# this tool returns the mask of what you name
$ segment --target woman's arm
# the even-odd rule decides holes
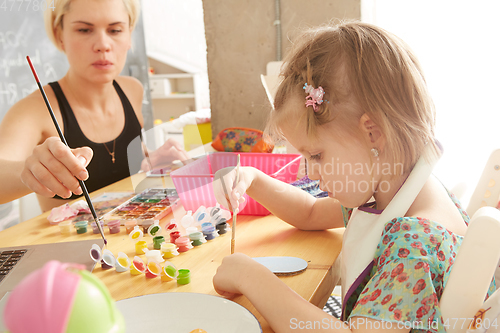
[[[0,184],[0,202],[6,202],[16,199],[33,191],[45,196],[53,196],[57,194],[63,197],[69,197],[72,193],[82,193],[75,175],[84,181],[88,176],[85,167],[92,157],[92,151],[88,148],[82,148],[71,150],[60,141],[47,109],[39,92],[36,91],[14,105],[7,113],[0,124]],[[47,95],[54,105],[52,90],[46,87]],[[78,156],[85,160],[85,165],[79,160]]]

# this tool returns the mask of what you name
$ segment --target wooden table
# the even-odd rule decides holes
[[[323,231],[300,231],[272,215],[262,216],[239,215],[238,219],[235,252],[242,252],[252,257],[267,256],[293,256],[302,258],[308,262],[308,267],[305,272],[294,276],[282,277],[280,279],[303,297],[319,307],[323,307],[326,302],[338,279],[338,268],[334,264],[340,252],[343,229]],[[226,233],[200,246],[196,247],[169,260],[179,269],[186,268],[191,271],[191,283],[180,287],[174,281],[162,282],[159,278],[147,279],[144,275],[132,276],[128,273],[118,273],[114,269],[103,270],[98,264],[93,273],[105,283],[114,299],[118,300],[141,295],[168,292],[193,292],[217,295],[213,288],[212,279],[223,258],[230,254],[230,233]],[[73,229],[71,235],[62,237],[57,226],[51,226],[47,220],[48,212],[37,217],[19,224],[0,232],[0,246],[14,246],[99,238],[101,236],[92,233],[91,228],[87,234],[77,234]],[[135,190],[137,194],[146,188],[159,187],[174,187],[169,177],[159,178],[146,178],[144,174],[138,174],[113,184],[91,194],[92,198],[106,192],[118,192]],[[105,235],[108,241],[108,248],[116,255],[120,250],[132,258],[136,255],[134,245],[122,227],[121,233],[111,235],[105,227]],[[239,296],[233,300],[249,309],[259,320],[264,332],[273,332],[268,324],[244,296]],[[160,225],[165,226],[175,214],[178,221],[185,214],[183,208],[181,207],[160,221]],[[148,235],[147,241],[150,249],[152,249],[152,241]]]

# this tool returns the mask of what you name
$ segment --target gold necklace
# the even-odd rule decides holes
[[[112,162],[114,165],[115,161],[115,153],[116,137],[113,141],[113,151],[111,152],[107,146],[105,142],[102,143],[110,156],[111,156]],[[78,102],[79,103],[78,99],[79,99],[73,92],[73,91],[70,85],[68,83],[68,88],[69,88],[73,96]],[[91,123],[95,130],[96,127],[93,120],[91,116],[86,113],[87,116],[91,122]]]
[[[114,139],[113,142],[113,151],[111,152],[108,148],[104,142],[102,143],[111,157],[112,159],[112,163],[115,163],[115,147],[116,139]]]

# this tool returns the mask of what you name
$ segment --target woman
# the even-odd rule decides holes
[[[45,211],[65,203],[61,199],[73,198],[82,193],[78,180],[87,180],[86,185],[90,192],[129,176],[127,148],[130,142],[140,134],[143,123],[141,109],[143,90],[141,83],[133,77],[118,76],[125,64],[127,52],[131,46],[131,35],[139,15],[139,0],[55,0],[55,11],[45,11],[45,23],[49,38],[67,57],[70,66],[64,78],[43,87],[71,150],[67,148],[60,139],[39,91],[34,92],[14,105],[6,115],[0,126],[0,181],[3,185],[0,191],[0,202],[6,202],[23,196],[33,191],[37,193],[41,209]],[[171,160],[188,158],[180,145],[174,141],[169,141],[162,148],[162,155],[169,155]]]

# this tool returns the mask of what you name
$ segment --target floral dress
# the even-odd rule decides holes
[[[439,303],[442,294],[447,281],[458,250],[463,240],[462,236],[456,235],[435,221],[417,217],[398,217],[387,223],[375,253],[374,263],[371,271],[346,302],[343,317],[347,319],[354,316],[367,317],[394,323],[399,322],[406,325],[413,332],[445,332],[445,327],[454,323],[443,323]],[[467,213],[462,209],[457,199],[450,193],[451,197],[467,225],[469,221]],[[344,209],[344,222],[346,226],[352,209]],[[488,292],[489,297],[495,290],[495,283],[493,279]]]

